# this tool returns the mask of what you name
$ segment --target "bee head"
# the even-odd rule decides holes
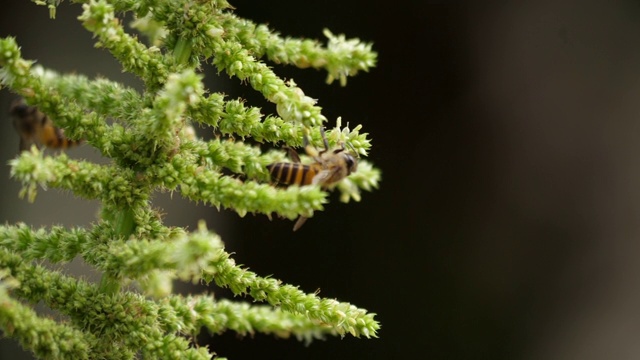
[[[12,102],[9,112],[12,119],[13,125],[16,130],[23,135],[28,134],[33,135],[36,127],[40,125],[38,121],[45,121],[47,116],[38,117],[36,115],[38,111],[36,107],[27,105],[22,99],[17,99]]]
[[[28,106],[28,105],[21,101],[14,101],[11,106],[10,111],[10,115],[19,117],[23,117],[28,115],[31,111],[31,107]]]

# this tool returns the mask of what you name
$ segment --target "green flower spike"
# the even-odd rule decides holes
[[[162,215],[150,205],[155,192],[177,192],[186,199],[232,210],[241,216],[251,213],[288,218],[310,217],[328,201],[328,190],[315,185],[280,187],[272,185],[267,165],[290,160],[284,147],[301,147],[306,135],[312,146],[323,149],[322,127],[330,148],[342,147],[358,159],[358,170],[334,185],[342,201],[361,200],[362,190],[371,191],[379,185],[381,171],[365,158],[372,145],[361,124],[349,129],[338,119],[335,127],[328,127],[321,108],[292,81],[283,81],[265,62],[326,70],[328,83],[337,80],[344,86],[347,78],[374,67],[377,59],[371,45],[324,30],[328,43],[284,37],[268,27],[236,16],[226,0],[78,0],[84,10],[78,21],[95,37],[96,45],[110,52],[124,68],[142,81],[142,92],[104,78],[92,79],[76,74],[61,74],[23,58],[14,37],[0,38],[0,83],[49,116],[69,139],[82,139],[109,161],[99,164],[33,147],[10,161],[11,176],[23,184],[20,195],[34,202],[40,189],[63,189],[78,197],[99,201],[102,209],[95,224],[70,229],[60,226],[36,229],[24,223],[0,225],[0,331],[41,359],[211,359],[215,351],[192,342],[203,329],[215,335],[231,330],[241,335],[266,334],[309,342],[331,336],[376,337],[380,328],[374,314],[346,302],[321,297],[271,277],[264,277],[236,264],[218,235],[201,222],[195,231],[164,225]],[[276,114],[263,115],[258,107],[205,89],[201,68],[212,65],[219,71],[246,83],[275,105]],[[248,297],[250,301],[219,300],[208,294],[181,296],[172,293],[173,281],[212,284],[229,289],[234,295]],[[78,257],[103,275],[98,285],[64,273],[59,266]],[[148,38],[146,44],[130,33],[121,19],[126,13],[135,17],[131,26]],[[207,141],[196,136],[193,126],[210,127],[220,136]],[[41,303],[62,316],[52,319],[37,314],[31,304]],[[48,7],[52,19],[61,0],[39,0],[35,3]],[[301,152],[303,162],[315,161]]]

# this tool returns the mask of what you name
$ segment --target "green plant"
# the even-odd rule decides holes
[[[204,329],[216,334],[230,329],[241,334],[259,332],[308,341],[330,335],[375,337],[379,326],[373,314],[349,304],[303,292],[274,278],[262,277],[235,264],[218,236],[202,223],[196,231],[164,226],[161,215],[149,205],[154,191],[175,191],[193,201],[231,209],[242,216],[248,213],[276,214],[293,220],[300,215],[311,217],[327,200],[327,192],[315,186],[277,188],[270,184],[266,165],[286,158],[284,150],[263,151],[259,144],[299,147],[306,133],[313,144],[322,145],[319,128],[327,121],[318,106],[292,81],[284,82],[261,60],[327,70],[329,83],[336,79],[345,86],[346,78],[375,65],[376,55],[368,44],[324,31],[329,40],[326,48],[316,41],[284,38],[267,27],[235,16],[226,0],[74,0],[85,9],[79,20],[97,39],[96,44],[110,51],[125,69],[143,80],[143,93],[108,80],[58,74],[22,58],[15,38],[0,39],[0,83],[52,117],[71,139],[83,139],[112,162],[106,165],[71,159],[63,153],[53,156],[33,147],[10,162],[12,176],[23,183],[21,194],[34,202],[39,187],[66,189],[81,197],[101,201],[101,215],[92,227],[35,229],[25,224],[0,226],[0,328],[5,336],[16,338],[39,358],[110,359],[145,358],[208,359],[213,356],[209,349],[191,344],[189,339]],[[276,106],[278,115],[263,116],[257,107],[246,106],[242,99],[226,99],[221,93],[209,93],[204,87],[199,70],[208,63],[250,85]],[[182,296],[171,293],[173,279],[217,284],[266,305],[234,302],[205,295]],[[380,171],[361,158],[358,171],[336,185],[343,201],[360,200],[360,189],[376,188]],[[364,157],[371,144],[360,127],[342,128],[339,120],[326,134],[332,147],[342,143]],[[62,264],[79,256],[103,274],[100,283],[93,284],[39,264],[41,260]],[[58,322],[41,316],[22,301],[42,302],[67,318]],[[131,26],[148,38],[147,45],[126,31],[116,14],[132,13],[136,19]],[[212,126],[221,136],[205,142],[194,135],[191,123]],[[53,18],[59,0],[34,1],[48,6]]]

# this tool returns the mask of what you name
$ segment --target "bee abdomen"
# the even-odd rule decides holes
[[[297,163],[281,162],[268,165],[267,168],[269,171],[272,179],[278,183],[292,185],[308,185],[312,183],[312,180],[315,175],[315,170],[308,165]]]
[[[61,129],[54,126],[50,124],[43,129],[41,136],[41,141],[43,145],[49,148],[56,149],[66,149],[80,144],[83,140],[73,140],[66,137]]]

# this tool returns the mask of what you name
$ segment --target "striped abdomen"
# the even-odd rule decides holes
[[[65,149],[79,144],[83,141],[79,140],[72,140],[66,137],[61,129],[53,125],[50,120],[42,128],[38,130],[38,141],[43,145],[49,148],[58,149]]]
[[[312,183],[313,179],[317,174],[319,170],[317,164],[307,165],[307,164],[288,162],[281,162],[267,165],[267,169],[269,170],[272,180],[282,184],[293,185],[308,185]]]
[[[20,150],[27,150],[35,143],[38,145],[54,149],[65,149],[79,144],[83,142],[82,140],[72,140],[67,138],[61,129],[56,127],[48,116],[37,109],[37,107],[26,105],[22,99],[17,99],[12,104],[10,111],[13,121],[14,127],[20,136]]]

